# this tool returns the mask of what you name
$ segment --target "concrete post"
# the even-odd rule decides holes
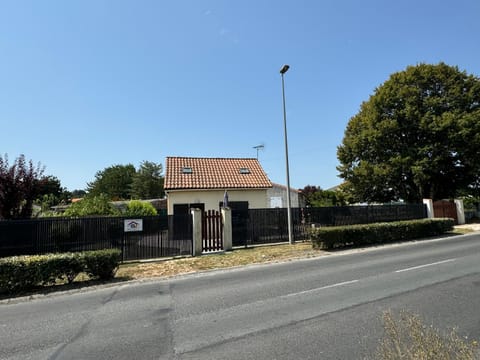
[[[457,216],[458,224],[460,225],[465,224],[465,216],[463,200],[459,199],[455,199],[454,201],[456,206]]]
[[[192,210],[191,208],[192,220],[193,243],[193,251],[192,256],[198,256],[202,254],[203,247],[202,224],[202,210],[194,208]]]
[[[434,214],[433,201],[432,199],[423,199],[423,204],[425,204],[427,208],[427,218],[434,218]]]
[[[227,207],[221,209],[223,225],[223,246],[225,251],[231,251],[233,247],[232,238],[232,226],[231,209]]]

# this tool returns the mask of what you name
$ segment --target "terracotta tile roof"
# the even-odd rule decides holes
[[[166,162],[165,190],[194,189],[223,189],[246,188],[271,188],[272,184],[263,170],[257,159],[249,158],[205,158],[183,157],[167,157]]]

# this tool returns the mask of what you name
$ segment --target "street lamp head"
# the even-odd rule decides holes
[[[288,71],[289,67],[289,65],[285,64],[280,70],[280,74],[282,74],[282,75],[286,73]]]

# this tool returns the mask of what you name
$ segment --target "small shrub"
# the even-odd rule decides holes
[[[157,215],[157,211],[153,205],[147,202],[145,202],[138,200],[133,200],[128,202],[127,207],[124,214],[126,216],[152,216]]]
[[[36,265],[35,259],[28,259],[31,257],[25,256],[14,256],[0,259],[0,293],[6,293],[24,290],[32,287],[39,283],[41,280],[39,269]]]
[[[67,281],[68,283],[72,283],[75,278],[82,272],[84,271],[84,265],[81,260],[81,253],[62,253],[58,254],[49,254],[45,256],[46,260],[42,274],[46,274],[44,278],[42,278],[43,285],[54,284],[59,280]]]
[[[89,276],[93,278],[97,278],[103,280],[107,280],[113,278],[118,267],[121,259],[121,251],[117,249],[106,249],[108,250],[103,250],[84,252],[82,256],[82,260],[85,266],[85,271]]]
[[[0,293],[5,292],[17,292],[27,290],[36,286],[56,284],[59,281],[73,282],[76,276],[84,270],[84,265],[81,260],[80,253],[61,253],[59,254],[51,254],[27,256],[17,256],[0,259]]]
[[[384,336],[376,352],[376,359],[383,360],[416,360],[420,359],[427,360],[472,360],[479,359],[477,350],[478,344],[476,341],[468,341],[458,336],[457,332],[453,330],[447,334],[442,334],[432,326],[428,327],[424,325],[420,318],[415,315],[403,310],[397,318],[389,311],[384,313],[383,318]]]

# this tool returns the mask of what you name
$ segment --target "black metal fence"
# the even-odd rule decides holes
[[[465,216],[465,220],[467,220],[467,221],[480,218],[480,212],[476,210],[470,209],[468,209],[464,211]]]
[[[192,254],[191,220],[185,219],[174,219],[169,215],[141,217],[144,229],[140,232],[124,232],[124,217],[57,218],[5,221],[0,221],[0,257],[39,254],[58,252],[72,252],[116,248],[121,249],[123,260],[144,259],[187,254]],[[173,236],[173,231],[169,231],[169,224],[181,223],[177,235]]]
[[[426,209],[424,204],[406,204],[404,205],[382,205],[306,208],[292,208],[292,220],[293,226],[292,231],[295,241],[304,240],[308,238],[308,229],[314,226],[332,226],[362,224],[378,222],[386,222],[426,218]],[[245,223],[243,232],[246,236],[234,240],[233,246],[245,246],[259,244],[264,244],[282,242],[288,242],[288,230],[287,209],[283,208],[275,209],[248,209],[248,219]]]
[[[233,246],[245,246],[259,244],[265,244],[283,242],[288,242],[288,214],[286,208],[276,208],[272,209],[248,209],[248,218],[245,224],[245,228],[243,232],[246,235],[242,238],[233,238]],[[306,232],[304,229],[305,225],[302,221],[301,213],[301,209],[292,208],[293,235],[296,240],[304,240]]]
[[[427,216],[425,204],[403,204],[401,205],[379,205],[357,206],[326,207],[312,208],[305,208],[303,216],[306,224],[314,224],[320,226],[335,226],[372,223],[377,222],[387,222],[425,218]]]
[[[57,218],[5,221],[0,221],[0,257],[19,255],[41,254],[55,252],[83,251],[114,248],[121,249],[123,260],[145,259],[192,254],[193,245],[192,234],[192,216],[187,215],[166,215],[142,217],[143,227],[142,232],[124,232],[124,217]],[[422,203],[411,205],[388,205],[309,208],[292,208],[293,236],[296,241],[308,239],[308,229],[314,226],[323,226],[346,225],[426,218],[426,208]],[[241,221],[232,221],[233,246],[244,246],[282,242],[288,242],[288,232],[287,209],[251,209],[241,217]],[[234,212],[231,219],[235,219]]]

